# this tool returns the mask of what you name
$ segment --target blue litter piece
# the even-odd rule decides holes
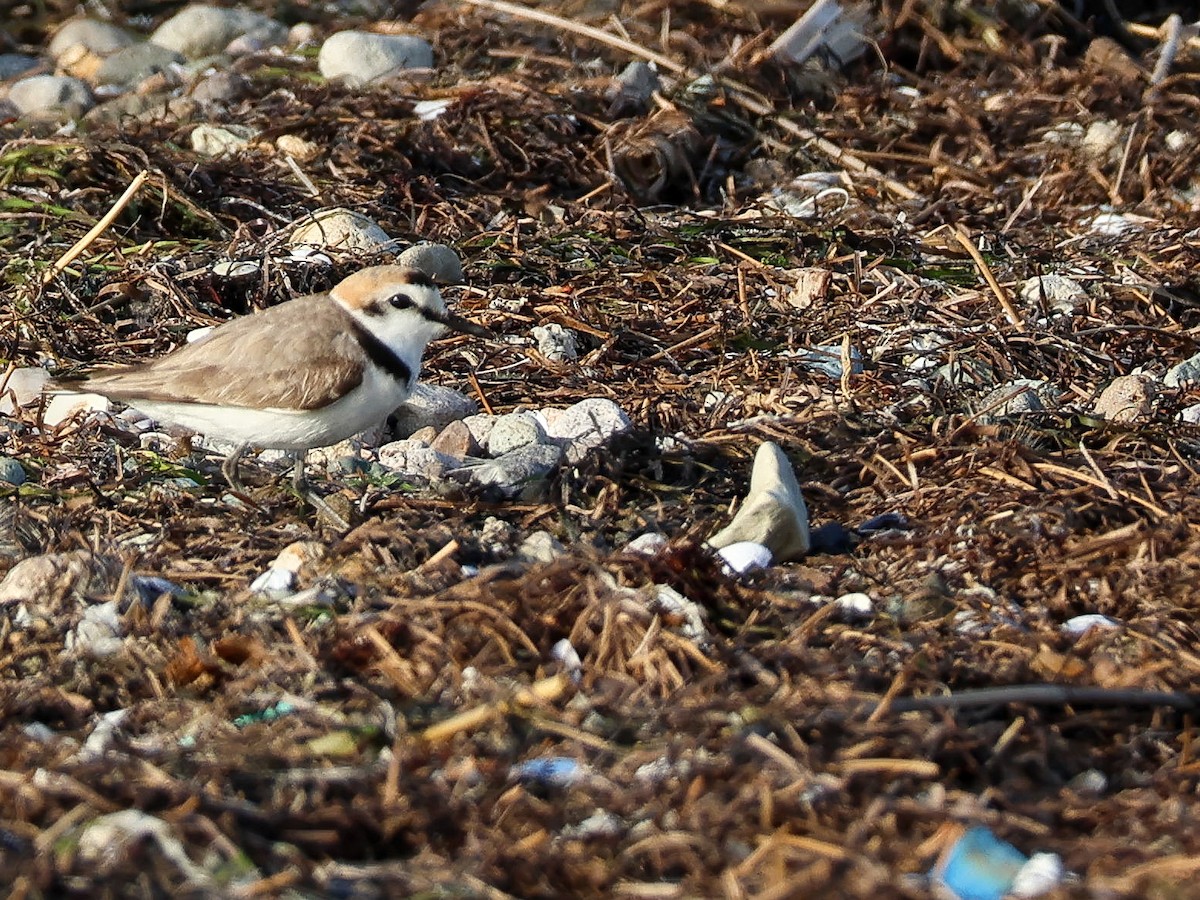
[[[1001,900],[1012,885],[1017,873],[1029,859],[1013,846],[995,837],[987,827],[977,826],[968,830],[941,856],[932,873],[934,881],[941,884],[961,900]]]
[[[562,757],[549,757],[530,761],[514,766],[511,771],[513,777],[524,782],[531,782],[556,787],[566,787],[578,780],[583,774],[583,767],[574,759]]]

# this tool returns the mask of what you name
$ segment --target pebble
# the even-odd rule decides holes
[[[256,276],[261,272],[261,263],[255,260],[222,260],[213,264],[211,268],[212,273],[217,277],[232,279]],[[188,334],[188,342],[191,343],[211,333],[211,328],[204,328],[204,334],[193,337],[194,331]]]
[[[1093,613],[1075,616],[1069,619],[1061,625],[1061,630],[1065,633],[1076,636],[1081,636],[1093,628],[1105,630],[1117,629],[1122,626],[1120,622],[1105,615]]]
[[[86,415],[93,412],[108,412],[112,407],[111,401],[101,395],[93,393],[81,393],[59,392],[51,395],[45,407],[42,419],[47,427],[56,427],[76,415]]]
[[[8,375],[7,380],[0,374],[0,379],[3,389],[0,393],[0,415],[11,415],[16,409],[33,403],[39,400],[50,378],[49,372],[40,367],[32,366],[15,369]]]
[[[20,462],[10,457],[0,456],[0,482],[18,486],[25,483],[27,477],[24,469]]]
[[[34,57],[18,53],[0,53],[0,81],[5,81],[30,70],[38,65],[38,60]]]
[[[577,463],[587,456],[589,452],[603,445],[617,435],[626,433],[632,429],[632,422],[618,404],[606,398],[588,398],[569,407],[559,416],[547,418],[547,435],[550,439],[563,444],[568,462]]]
[[[1031,278],[1021,283],[1017,292],[1020,299],[1029,305],[1040,308],[1044,304],[1053,312],[1068,314],[1087,299],[1087,295],[1080,283],[1068,277],[1055,274],[1049,274]]]
[[[605,98],[610,104],[610,114],[614,117],[622,117],[641,113],[646,111],[655,91],[661,90],[662,85],[655,67],[646,62],[638,60],[632,62],[615,78],[612,86],[606,93]]]
[[[378,449],[379,464],[387,469],[409,475],[418,475],[431,480],[440,479],[449,471],[459,468],[462,464],[460,460],[439,452],[420,442],[409,440],[400,440],[385,444]]]
[[[862,621],[870,619],[874,616],[874,602],[869,595],[859,592],[843,594],[834,601],[844,619],[848,621]]]
[[[279,152],[291,157],[299,162],[310,162],[320,155],[321,149],[317,144],[294,134],[283,134],[276,139],[275,145]]]
[[[289,243],[293,245],[303,244],[330,250],[358,252],[392,250],[396,247],[394,240],[371,218],[361,213],[345,208],[331,208],[318,211],[301,220],[289,238]]]
[[[709,539],[708,544],[717,550],[739,542],[751,541],[767,546],[777,562],[787,562],[803,556],[810,548],[808,512],[796,477],[788,458],[774,442],[763,442],[756,454],[747,498],[730,524]]]
[[[517,548],[515,555],[518,559],[528,563],[549,563],[564,555],[566,551],[564,546],[553,535],[543,530],[538,530],[528,535]]]
[[[722,567],[726,574],[745,574],[752,571],[769,567],[772,562],[772,555],[770,549],[760,543],[749,541],[740,541],[717,549],[717,554],[722,562]]]
[[[409,435],[408,440],[421,443],[429,447],[438,434],[437,429],[432,426],[426,426],[421,428]]]
[[[1147,415],[1152,411],[1155,392],[1155,382],[1151,377],[1143,374],[1119,376],[1106,386],[1094,404],[1093,410],[1096,415],[1113,422],[1130,422]]]
[[[472,416],[477,410],[475,401],[459,392],[447,387],[418,382],[404,404],[395,411],[395,433],[404,438],[421,428],[428,426],[440,429],[452,422]]]
[[[202,4],[194,4],[184,8],[157,28],[150,37],[151,42],[175,51],[192,60],[223,52],[232,41],[244,35],[250,35],[267,46],[282,43],[287,37],[287,27],[264,15],[241,8],[224,8]]]
[[[415,268],[423,272],[439,284],[459,284],[465,281],[461,260],[456,252],[447,245],[439,243],[422,243],[407,248],[397,257],[397,264]]]
[[[496,420],[496,416],[483,414],[467,415],[462,420],[463,425],[467,428],[473,439],[481,448],[486,446],[488,438]]]
[[[466,473],[469,480],[478,485],[495,487],[506,497],[516,497],[528,488],[537,487],[545,477],[557,468],[561,460],[562,450],[557,445],[531,444],[514,450],[496,459],[487,460],[480,464],[458,470],[455,477],[460,477],[460,473]]]
[[[1038,379],[1017,379],[999,386],[987,394],[979,401],[978,408],[980,412],[978,419],[982,424],[991,424],[1005,417],[1046,410],[1045,396],[1049,386],[1045,381]]]
[[[115,52],[104,60],[95,75],[95,83],[101,85],[115,85],[125,87],[132,87],[155,73],[167,71],[173,66],[181,65],[184,61],[184,56],[172,50],[149,42],[144,42],[131,45]]]
[[[651,557],[656,556],[668,545],[668,538],[662,534],[651,532],[639,536],[631,540],[624,548],[625,553],[633,554]]]
[[[432,448],[453,457],[461,459],[470,456],[479,456],[482,450],[464,421],[459,420],[450,423],[429,442]]]
[[[1200,352],[1171,367],[1166,373],[1163,380],[1166,386],[1172,388],[1187,388],[1200,383]]]
[[[94,105],[94,98],[87,84],[78,78],[50,75],[37,75],[17,81],[9,89],[8,100],[22,116],[38,120],[54,120],[79,117]]]
[[[251,88],[251,81],[240,73],[227,71],[217,71],[196,81],[187,93],[192,100],[202,104],[227,104],[235,102],[248,95]],[[282,135],[276,142],[277,147],[284,138],[295,138],[295,135]]]
[[[80,46],[93,53],[105,56],[137,43],[136,36],[117,26],[99,20],[87,18],[77,18],[64,23],[55,33],[48,45],[48,54],[57,61],[67,50]]]
[[[573,332],[556,323],[552,323],[548,325],[534,327],[531,332],[532,336],[536,342],[538,351],[549,360],[563,362],[576,360],[578,356],[577,340]]]
[[[323,44],[318,56],[318,71],[326,79],[343,78],[350,86],[359,86],[409,68],[431,68],[433,64],[433,49],[427,40],[411,35],[389,35],[355,31],[343,31],[330,36]]]
[[[534,444],[545,443],[546,435],[536,416],[529,412],[513,412],[496,417],[485,444],[486,451],[490,457],[497,458],[519,448]]]
[[[207,124],[200,124],[193,129],[190,137],[192,149],[196,152],[206,156],[215,157],[234,154],[248,146],[250,137],[253,133],[251,129],[233,124],[222,126]]]

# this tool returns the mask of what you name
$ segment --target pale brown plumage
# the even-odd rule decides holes
[[[91,376],[83,387],[123,401],[148,400],[183,401],[219,405],[302,410],[314,410],[328,405],[362,383],[362,349],[351,330],[353,319],[339,304],[330,303],[326,294],[299,298],[223,325],[201,341],[181,347],[172,353],[147,363]]]

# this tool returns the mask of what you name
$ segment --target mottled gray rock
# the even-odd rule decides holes
[[[1096,415],[1114,422],[1130,422],[1151,412],[1155,393],[1155,381],[1144,373],[1117,377],[1104,389],[1094,405],[1094,411]]]
[[[22,484],[26,481],[26,474],[24,469],[20,462],[13,458],[0,456],[0,482],[18,486]]]
[[[635,60],[627,65],[625,69],[616,77],[612,86],[606,93],[606,99],[610,104],[610,114],[618,117],[643,112],[647,109],[654,92],[660,90],[662,86],[656,70],[651,64],[640,60]]]
[[[537,344],[538,351],[549,360],[563,362],[576,360],[578,356],[577,340],[573,332],[556,323],[552,323],[544,326],[537,326],[532,329],[531,333]]]
[[[185,58],[176,51],[148,42],[131,45],[116,51],[101,63],[95,77],[95,83],[102,85],[114,85],[131,88],[153,74],[169,70],[173,66],[182,64]]]
[[[492,415],[476,414],[463,417],[462,422],[469,432],[473,439],[480,448],[485,447],[497,417]]]
[[[378,449],[378,457],[380,465],[387,469],[405,474],[418,475],[432,480],[441,478],[448,472],[461,466],[461,461],[437,451],[418,441],[401,440],[388,443]]]
[[[531,444],[512,451],[501,457],[459,470],[455,474],[456,479],[465,475],[477,485],[497,487],[504,496],[513,497],[540,481],[557,468],[563,452],[557,445]]]
[[[567,460],[572,463],[580,462],[590,451],[603,445],[615,436],[630,431],[633,423],[617,403],[606,398],[588,398],[573,405],[558,415],[547,418],[546,430],[548,437],[564,446]]]
[[[1200,383],[1200,352],[1170,368],[1165,375],[1163,381],[1166,386],[1172,388],[1185,388]]]
[[[978,404],[978,420],[985,425],[1006,417],[1045,410],[1052,404],[1053,388],[1045,381],[1038,379],[1017,379],[998,387],[983,397]]]
[[[289,238],[289,243],[293,245],[308,245],[330,250],[357,252],[395,250],[395,242],[380,226],[367,216],[347,208],[331,208],[322,210],[302,219]]]
[[[215,157],[234,154],[248,146],[253,131],[245,126],[233,124],[222,126],[201,123],[192,130],[190,138],[193,151],[203,155]]]
[[[461,261],[457,253],[449,246],[439,243],[422,243],[410,247],[403,251],[397,259],[397,264],[410,266],[422,271],[439,284],[461,284],[464,279]]]
[[[228,104],[241,99],[249,93],[251,85],[250,80],[240,73],[228,71],[217,71],[196,81],[187,94],[194,100],[206,104]]]
[[[153,43],[177,51],[190,60],[223,52],[233,39],[245,35],[252,35],[266,45],[282,43],[287,37],[287,27],[264,15],[241,8],[223,8],[196,3],[185,8],[162,24],[149,38]]]
[[[496,417],[484,446],[489,456],[498,458],[518,448],[533,444],[544,443],[546,439],[545,432],[534,414],[529,412],[513,412]]]
[[[0,81],[7,80],[28,71],[38,65],[38,60],[34,57],[18,53],[0,53]]]
[[[19,115],[38,120],[54,120],[78,118],[94,104],[93,95],[86,83],[77,78],[49,75],[38,75],[14,82],[9,91],[8,100],[17,110]]]
[[[341,78],[351,85],[356,86],[412,68],[429,68],[433,66],[433,49],[427,40],[411,35],[390,35],[353,31],[344,31],[333,35],[324,42],[318,56],[318,68],[321,75],[328,79]]]
[[[1039,308],[1044,304],[1050,311],[1065,314],[1071,313],[1077,306],[1086,301],[1087,296],[1082,286],[1075,279],[1055,274],[1049,274],[1031,278],[1021,283],[1018,289],[1018,297],[1027,304]]]
[[[477,406],[472,399],[450,388],[418,382],[404,404],[395,411],[395,434],[406,437],[421,428],[430,426],[440,430],[453,421],[466,418],[476,412]]]
[[[129,32],[113,24],[89,18],[76,18],[65,23],[55,33],[48,45],[48,53],[52,58],[57,59],[70,49],[80,46],[100,56],[105,56],[136,43],[138,38]]]
[[[552,535],[542,529],[531,533],[522,541],[516,551],[515,556],[522,561],[530,563],[549,563],[565,554],[565,547]]]
[[[755,542],[769,549],[775,561],[784,562],[796,559],[808,552],[810,545],[808,513],[794,470],[784,452],[774,442],[764,442],[756,453],[747,499],[729,525],[709,539],[708,544],[717,550],[741,542]]]

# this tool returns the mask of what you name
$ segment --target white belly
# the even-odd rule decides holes
[[[182,426],[209,436],[265,449],[303,450],[330,445],[378,424],[408,397],[409,388],[387,375],[370,370],[370,374],[354,391],[331,404],[316,410],[257,409],[199,404],[141,400],[128,404],[159,422]]]

